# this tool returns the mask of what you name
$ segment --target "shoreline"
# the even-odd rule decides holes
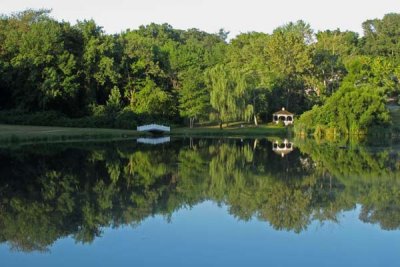
[[[85,141],[108,140],[112,141],[119,140],[127,140],[140,137],[152,137],[152,134],[140,132],[133,130],[118,129],[98,128],[78,128],[64,127],[42,126],[12,125],[0,124],[0,144],[44,143]],[[288,130],[285,128],[270,126],[258,126],[260,127],[228,128],[221,129],[213,127],[200,127],[191,129],[186,127],[175,128],[169,133],[162,136],[179,137],[204,137],[208,138],[217,137],[258,137],[263,136],[267,137],[272,136],[286,136]]]

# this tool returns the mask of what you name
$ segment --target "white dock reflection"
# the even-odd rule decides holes
[[[170,142],[170,137],[169,136],[167,137],[146,138],[138,138],[137,141],[139,143],[155,145],[166,143]]]

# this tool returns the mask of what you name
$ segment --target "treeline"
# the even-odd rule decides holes
[[[399,88],[400,14],[387,14],[383,19],[369,20],[363,23],[364,37],[349,31],[330,30],[314,33],[310,26],[302,21],[287,24],[274,30],[272,34],[252,32],[241,34],[227,42],[227,33],[223,30],[213,35],[196,29],[178,30],[167,24],[152,24],[116,34],[107,34],[93,20],[80,21],[73,25],[67,22],[54,20],[47,10],[26,10],[21,13],[0,16],[0,121],[10,123],[52,124],[102,126],[129,128],[146,121],[167,121],[177,123],[187,122],[192,126],[195,121],[213,121],[219,123],[240,120],[268,122],[274,111],[284,107],[297,114],[316,107],[301,119],[300,127],[305,131],[314,130],[317,125],[348,131],[364,129],[376,124],[387,125],[391,122],[385,107],[385,98],[397,96]],[[340,97],[340,105],[334,105]]]

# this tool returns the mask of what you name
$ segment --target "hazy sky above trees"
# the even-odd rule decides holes
[[[153,22],[160,23],[167,22],[175,28],[185,29],[196,28],[209,32],[217,32],[221,27],[231,32],[230,39],[240,32],[257,31],[269,33],[277,27],[288,22],[302,19],[311,24],[312,28],[318,30],[333,29],[350,30],[362,33],[361,23],[367,19],[382,18],[384,14],[392,12],[400,13],[400,0],[337,0],[333,1],[319,0],[281,0],[277,1],[259,0],[131,0],[115,0],[111,1],[95,0],[2,0],[0,12],[6,14],[23,10],[29,8],[45,8],[54,10],[51,15],[57,19],[73,22],[92,18],[109,33],[117,33],[128,28],[134,29],[141,25]]]

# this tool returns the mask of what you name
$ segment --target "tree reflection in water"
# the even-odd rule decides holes
[[[190,140],[180,139],[167,144],[152,146],[133,143],[87,144],[67,144],[31,146],[0,150],[0,242],[7,242],[11,248],[26,251],[45,251],[59,238],[71,236],[78,242],[89,243],[101,234],[101,228],[128,225],[135,226],[149,216],[162,215],[168,220],[174,212],[183,207],[191,206],[209,200],[229,206],[229,213],[241,220],[247,221],[253,218],[268,222],[274,229],[298,232],[305,230],[312,221],[329,221],[338,222],[338,215],[343,211],[354,209],[357,203],[361,205],[360,221],[379,224],[383,230],[400,229],[400,201],[399,152],[389,149],[374,151],[360,145],[343,149],[334,143],[318,144],[311,140],[296,142],[296,148],[283,158],[272,151],[273,144],[266,140],[234,140],[204,139]]]

